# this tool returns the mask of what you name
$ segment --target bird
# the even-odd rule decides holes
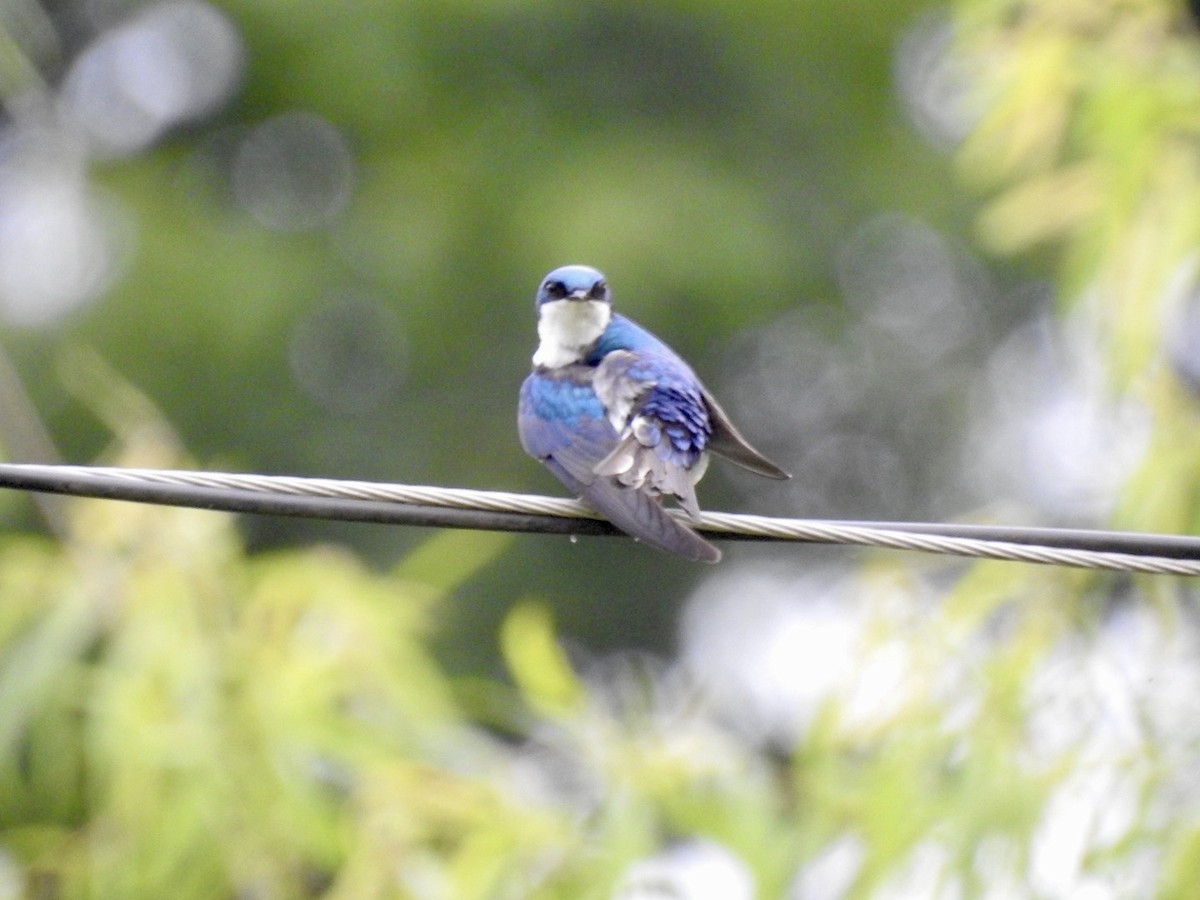
[[[693,561],[718,562],[721,551],[664,507],[663,498],[673,498],[693,523],[701,517],[695,489],[713,453],[769,479],[788,479],[790,475],[750,445],[687,363],[664,342],[628,318],[614,312],[612,293],[604,273],[590,266],[575,264],[555,268],[542,279],[536,294],[538,346],[532,358],[532,370],[519,389],[518,433],[524,451],[547,466],[560,482],[620,530],[649,545]]]

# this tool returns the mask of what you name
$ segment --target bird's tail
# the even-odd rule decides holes
[[[721,559],[721,551],[682,522],[670,515],[657,498],[644,491],[622,485],[613,477],[600,477],[582,489],[582,499],[623,531],[656,548],[679,555],[689,560],[715,563]]]

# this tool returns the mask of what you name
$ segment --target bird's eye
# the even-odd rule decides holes
[[[545,293],[551,298],[560,299],[565,297],[567,293],[565,286],[561,281],[547,281],[544,286]]]
[[[602,280],[595,283],[592,287],[589,293],[590,297],[602,300],[607,296],[608,291],[608,287],[606,282]]]

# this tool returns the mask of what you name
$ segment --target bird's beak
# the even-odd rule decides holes
[[[567,295],[566,299],[571,300],[583,300],[588,299],[589,295],[588,291],[584,289],[578,289],[572,291]]]

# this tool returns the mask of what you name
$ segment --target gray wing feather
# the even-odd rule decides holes
[[[735,427],[723,409],[706,389],[703,396],[710,414],[710,420],[713,430],[708,447],[712,452],[755,473],[771,478],[783,480],[792,477],[788,473],[754,449]]]

